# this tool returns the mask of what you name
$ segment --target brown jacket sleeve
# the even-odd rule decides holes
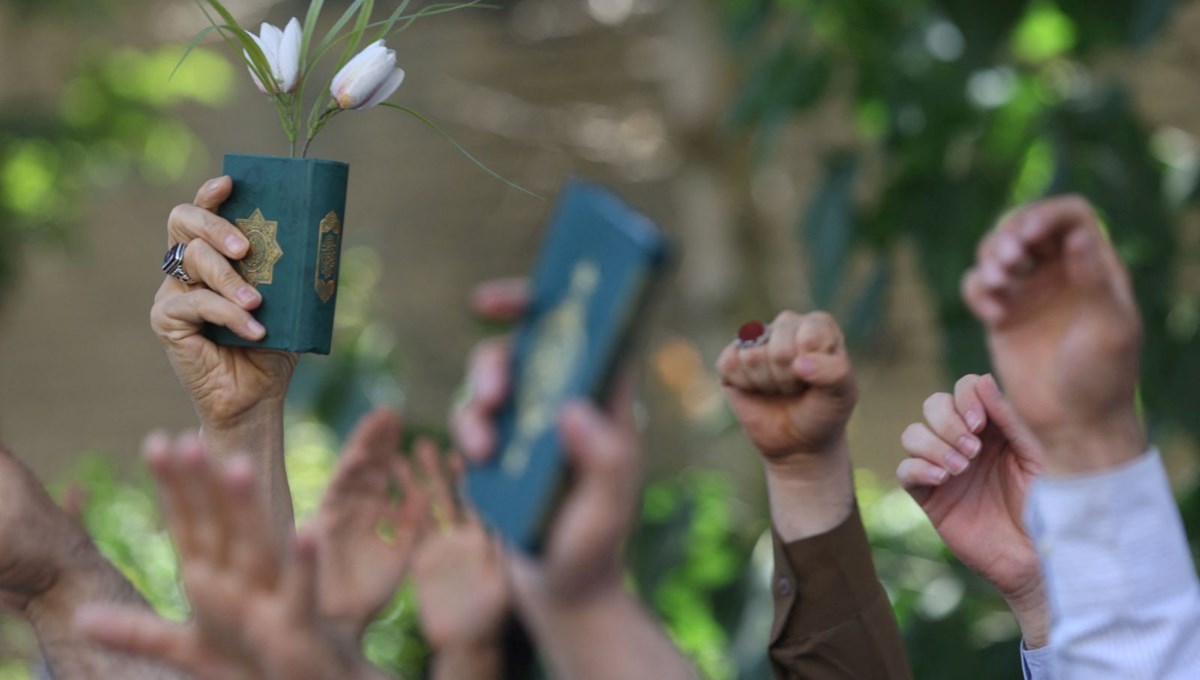
[[[772,585],[775,607],[769,654],[773,675],[782,680],[909,680],[911,676],[903,646],[888,598],[877,578],[865,532],[856,506],[850,516],[839,526],[826,533],[787,544],[773,531],[775,567]]]

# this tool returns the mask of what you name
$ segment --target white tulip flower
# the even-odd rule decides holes
[[[383,40],[379,40],[366,48],[347,63],[335,77],[331,87],[331,95],[342,110],[361,110],[375,107],[390,97],[401,85],[405,76],[404,70],[396,66],[396,51],[387,48]]]
[[[262,24],[259,36],[251,35],[262,51],[271,70],[271,75],[275,82],[278,92],[286,94],[294,93],[297,89],[300,71],[301,49],[303,32],[298,18],[292,18],[285,29],[281,31],[278,27],[267,23]],[[263,84],[252,67],[250,73],[258,89],[264,94],[273,94]],[[250,59],[248,53],[245,58]]]

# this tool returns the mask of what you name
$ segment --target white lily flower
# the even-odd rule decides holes
[[[401,85],[405,77],[404,70],[396,66],[396,51],[387,48],[383,40],[379,40],[366,48],[347,63],[335,77],[331,87],[331,94],[341,110],[361,110],[375,107],[390,97]]]
[[[275,82],[278,92],[289,94],[296,91],[299,79],[302,38],[302,28],[297,18],[292,18],[284,30],[267,23],[262,24],[260,35],[250,34],[262,51],[271,70],[271,75]],[[250,73],[258,89],[264,94],[272,94],[263,84],[252,67]],[[246,59],[250,59],[247,52]]]

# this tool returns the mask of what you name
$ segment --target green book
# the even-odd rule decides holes
[[[569,482],[570,470],[557,429],[557,416],[564,403],[584,397],[603,404],[643,318],[652,294],[668,269],[673,249],[664,235],[648,220],[601,186],[572,180],[562,191],[533,276],[532,304],[516,335],[512,370],[514,391],[496,418],[499,442],[492,460],[467,470],[466,489],[473,506],[488,525],[508,542],[531,553],[539,551],[559,500]]]
[[[263,295],[263,303],[253,314],[268,332],[259,342],[248,341],[222,327],[208,325],[205,335],[218,344],[307,353],[330,353],[336,303],[345,212],[349,165],[333,161],[238,155],[226,155],[223,171],[233,179],[233,192],[218,214],[240,229],[251,242],[249,255],[234,264],[239,273]]]

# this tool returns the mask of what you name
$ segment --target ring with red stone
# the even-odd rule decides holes
[[[760,321],[755,320],[743,324],[739,329],[737,334],[736,343],[739,349],[749,349],[761,346],[767,343],[770,337],[770,327]]]

